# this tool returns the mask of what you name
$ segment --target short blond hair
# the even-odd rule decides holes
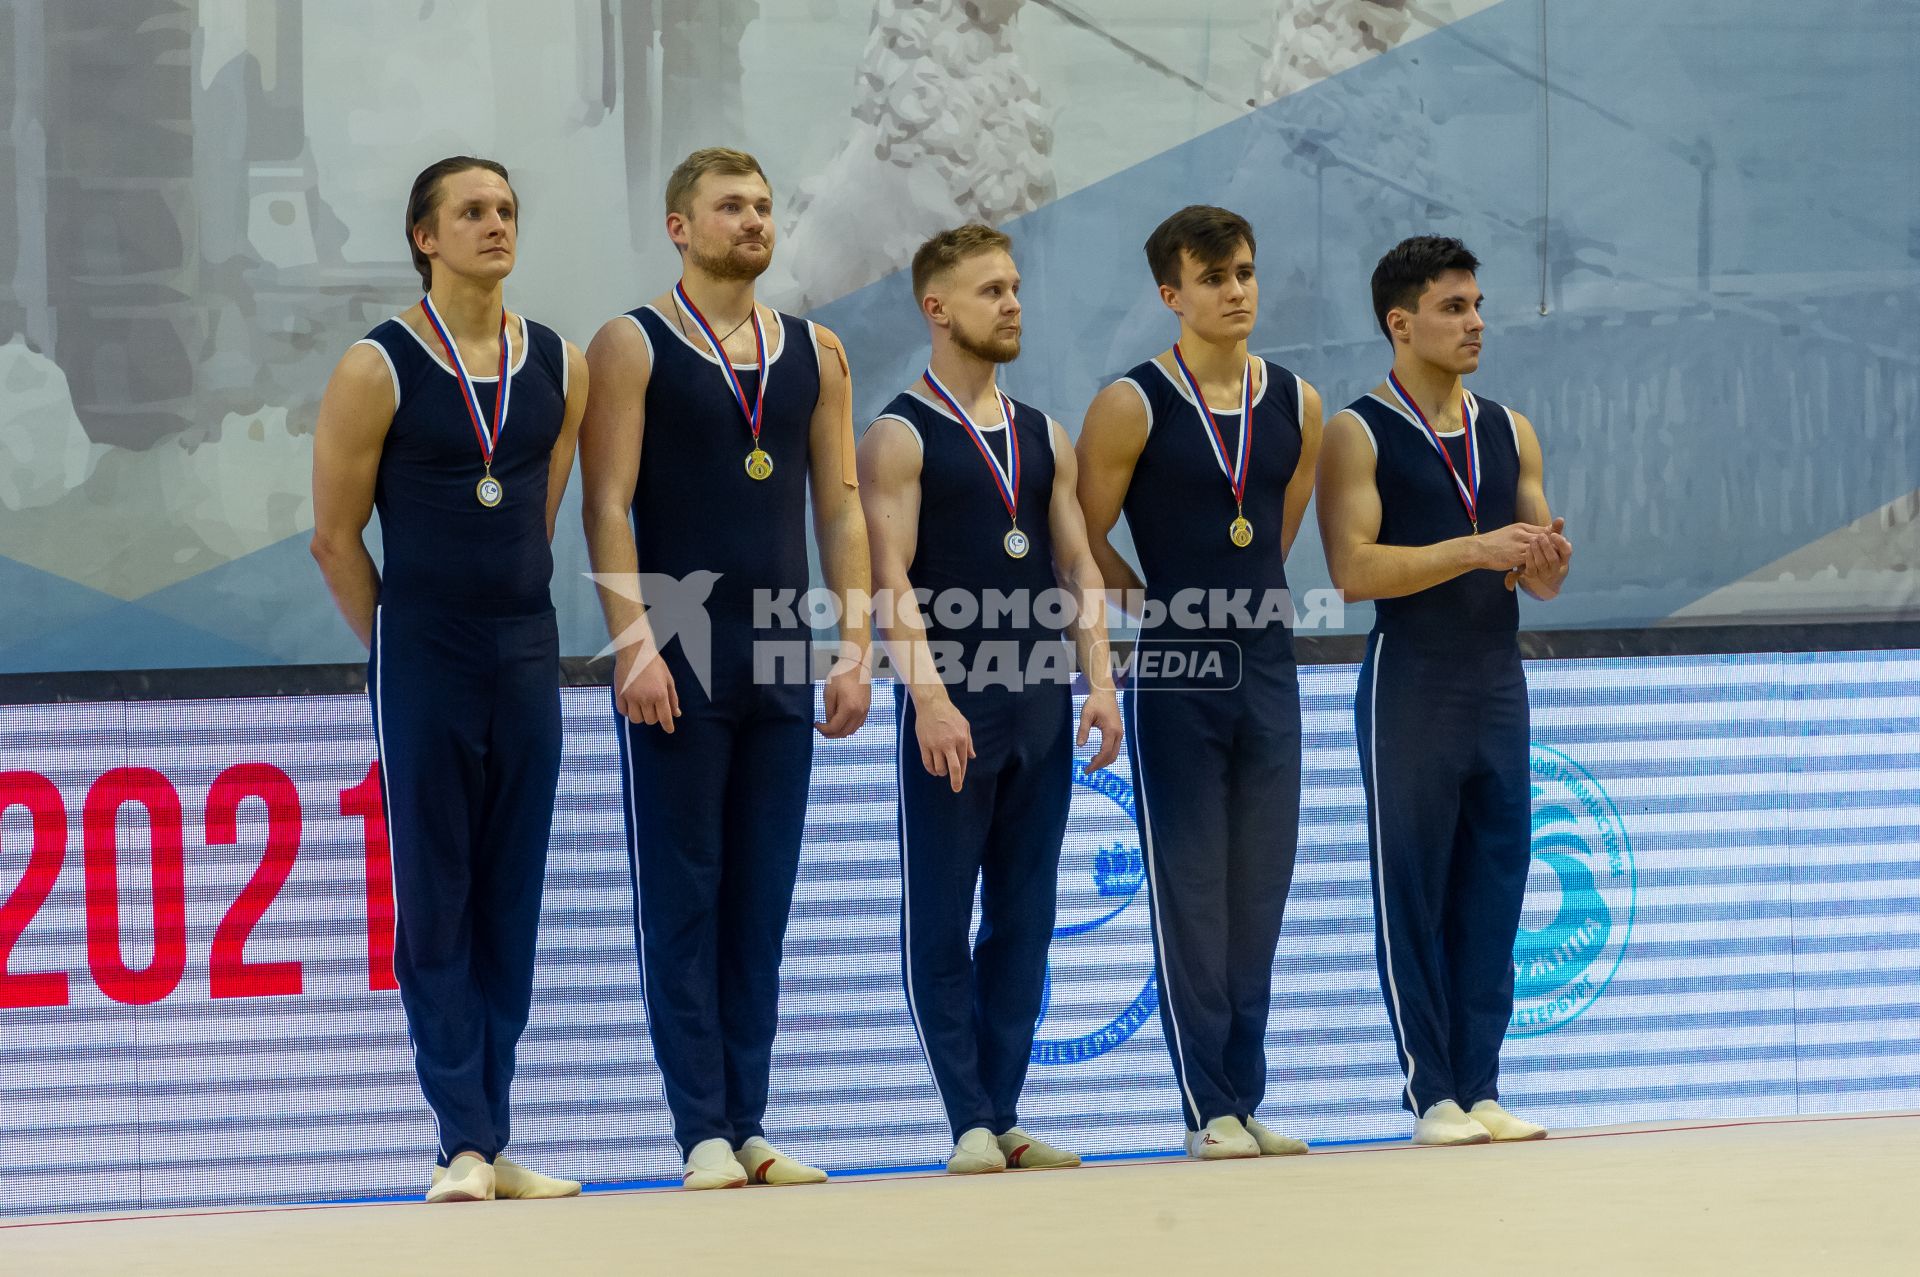
[[[989,226],[974,222],[940,232],[923,243],[916,251],[912,260],[911,277],[916,300],[924,298],[932,280],[966,259],[983,252],[995,250],[1010,251],[1012,242],[1009,236]]]
[[[743,151],[722,147],[712,147],[696,150],[683,159],[670,175],[665,190],[665,212],[691,216],[693,193],[700,179],[709,174],[736,176],[758,175],[771,188],[771,183],[755,157]]]

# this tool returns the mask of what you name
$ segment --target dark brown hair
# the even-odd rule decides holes
[[[1146,240],[1145,251],[1155,282],[1175,289],[1181,285],[1182,253],[1190,254],[1203,266],[1217,266],[1227,261],[1242,241],[1251,253],[1255,251],[1255,236],[1246,218],[1223,208],[1204,205],[1190,205],[1167,217]]]
[[[1457,237],[1419,236],[1404,240],[1386,253],[1377,264],[1371,279],[1372,298],[1377,321],[1383,333],[1392,342],[1392,335],[1387,325],[1387,315],[1391,309],[1417,310],[1419,298],[1429,285],[1442,274],[1454,270],[1476,273],[1480,262]]]

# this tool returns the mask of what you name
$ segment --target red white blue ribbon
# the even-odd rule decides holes
[[[1476,412],[1472,395],[1463,390],[1461,414],[1465,438],[1466,474],[1463,478],[1447,449],[1422,410],[1394,373],[1390,371],[1388,381],[1397,398],[1417,422],[1448,469],[1470,522],[1477,532],[1477,507],[1481,476],[1475,427]]]
[[[743,387],[721,342],[713,328],[687,294],[682,282],[677,282],[674,289],[675,296],[709,342],[735,399],[749,426],[756,449],[759,445],[768,375],[765,335],[756,304],[750,316],[756,341],[757,388],[754,400],[750,407]]]
[[[1244,366],[1238,445],[1229,464],[1225,438],[1196,378],[1185,361],[1177,342],[1172,350],[1176,364],[1190,391],[1208,434],[1209,442],[1221,470],[1229,478],[1237,506],[1243,505],[1251,452],[1252,364],[1250,358]]]
[[[1006,395],[996,388],[996,394],[1001,404],[1008,442],[1008,465],[1004,467],[986,444],[981,431],[929,367],[924,374],[928,384],[949,410],[961,423],[992,472],[996,488],[1012,520],[1017,524],[1017,511],[1020,471],[1020,453],[1015,426],[1013,405]]]
[[[429,297],[423,297],[421,304],[428,321],[438,337],[456,373],[485,464],[489,471],[499,439],[503,433],[509,407],[511,352],[505,309],[502,310],[500,336],[500,362],[492,430],[488,429],[476,388],[446,327],[438,315]]]

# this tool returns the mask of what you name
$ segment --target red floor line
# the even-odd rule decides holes
[[[189,1218],[214,1218],[266,1214],[367,1209],[409,1204],[402,1201],[298,1204],[244,1208],[135,1213],[113,1216],[90,1216],[0,1224],[0,1231]],[[1688,1125],[1640,1127],[1631,1130],[1576,1132],[1548,1136],[1557,1142],[1758,1127],[1920,1119],[1920,1112],[1786,1117],[1704,1122]],[[1442,1151],[1434,1148],[1403,1143],[1325,1149],[1310,1153],[1308,1157]],[[942,1172],[915,1172],[903,1174],[879,1173],[842,1182],[845,1186],[947,1178]],[[1136,1160],[1088,1167],[1092,1170],[1124,1169],[1131,1166],[1161,1166],[1186,1160],[1178,1158]],[[623,1190],[592,1194],[595,1198],[666,1193],[681,1191],[667,1187]]]

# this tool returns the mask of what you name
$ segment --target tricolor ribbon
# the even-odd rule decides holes
[[[756,449],[759,445],[768,375],[764,330],[755,304],[750,316],[756,341],[757,386],[754,401],[750,407],[743,387],[716,332],[685,291],[683,282],[677,282],[674,289],[675,296],[709,342],[724,374],[733,395],[749,426]]]
[[[1244,365],[1238,446],[1229,465],[1225,438],[1195,376],[1185,361],[1177,342],[1173,349],[1175,361],[1189,389],[1207,432],[1210,445],[1222,471],[1229,478],[1237,508],[1243,506],[1251,452],[1252,360]]]
[[[980,428],[975,424],[929,367],[924,374],[927,383],[964,427],[993,474],[996,488],[1012,520],[1016,525],[1020,470],[1020,454],[1014,421],[1014,412],[1011,401],[996,388],[996,394],[1000,401],[1007,434],[1009,464],[1004,468],[985,442]]]
[[[1389,384],[1402,405],[1411,413],[1448,469],[1469,519],[1476,532],[1478,528],[1477,505],[1481,478],[1475,427],[1475,409],[1472,394],[1463,391],[1461,414],[1465,435],[1466,475],[1463,479],[1446,447],[1420,407],[1394,373],[1389,371]]]
[[[509,375],[511,352],[505,309],[502,310],[500,337],[500,364],[492,431],[488,430],[477,391],[451,336],[428,297],[423,297],[421,305],[430,324],[441,342],[456,373],[486,467],[490,471],[493,456],[507,420],[511,381]]]

